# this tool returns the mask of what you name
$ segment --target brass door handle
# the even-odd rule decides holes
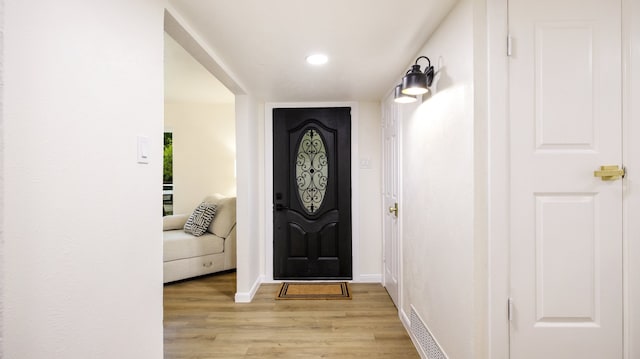
[[[397,218],[398,214],[398,205],[396,202],[393,207],[389,207],[389,211],[390,213],[394,213]]]
[[[605,166],[601,166],[599,170],[594,171],[594,177],[600,177],[602,181],[613,181],[624,177],[626,173],[625,167],[621,168],[617,165],[609,165]]]

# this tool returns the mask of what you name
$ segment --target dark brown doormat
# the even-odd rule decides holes
[[[275,299],[316,299],[320,300],[333,299],[351,299],[351,296],[347,282],[320,282],[300,283],[284,282],[281,286]]]

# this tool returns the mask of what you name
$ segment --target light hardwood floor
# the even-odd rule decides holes
[[[274,300],[279,284],[262,284],[252,303],[238,304],[233,303],[236,278],[235,273],[225,273],[164,286],[164,359],[187,358],[403,358],[420,358],[398,317],[397,311],[383,287],[378,284],[350,284],[353,300]]]

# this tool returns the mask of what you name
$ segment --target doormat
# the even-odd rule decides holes
[[[339,299],[352,299],[347,282],[313,282],[309,283],[287,282],[283,282],[275,299],[314,299],[318,300]]]

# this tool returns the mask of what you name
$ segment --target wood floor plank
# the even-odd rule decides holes
[[[262,284],[252,303],[234,304],[236,273],[224,273],[166,285],[164,289],[164,359],[250,358],[420,358],[397,315],[397,311],[383,287],[378,284],[350,284],[353,300],[299,300],[291,301],[275,300],[279,284]]]

